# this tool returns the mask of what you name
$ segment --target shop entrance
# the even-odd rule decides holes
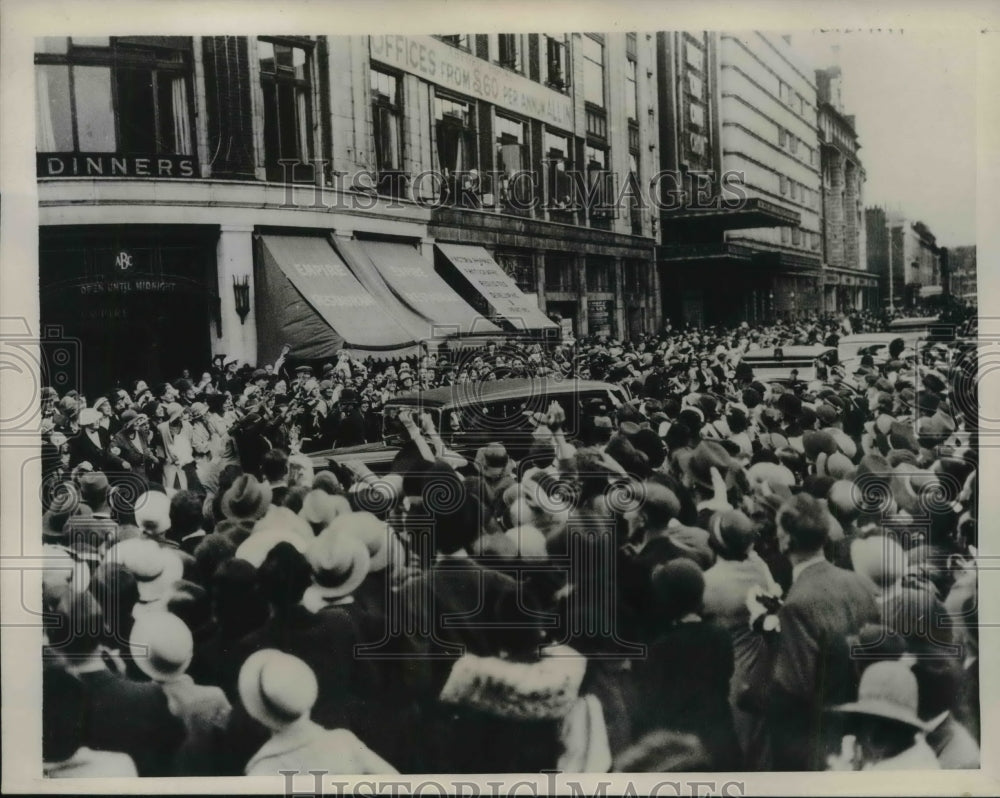
[[[187,369],[195,380],[211,365],[210,336],[213,332],[216,306],[215,247],[217,232],[200,228],[160,229],[98,226],[81,229],[40,231],[40,289],[41,317],[44,329],[59,328],[64,336],[77,341],[78,362],[69,368],[74,385],[57,386],[61,393],[74,386],[89,398],[121,386],[130,388],[137,378],[152,383],[178,378]]]

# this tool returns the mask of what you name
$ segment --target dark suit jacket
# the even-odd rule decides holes
[[[185,737],[184,724],[170,713],[165,695],[157,683],[134,681],[106,670],[79,674],[87,692],[88,706],[85,724],[85,744],[92,749],[123,752],[131,756],[141,777],[172,775],[171,769],[174,755]]]
[[[111,443],[121,451],[120,457],[129,463],[133,472],[138,474],[147,479],[150,477],[149,469],[157,465],[156,459],[151,444],[147,443],[138,448],[124,430],[113,436]]]
[[[111,473],[124,470],[122,458],[113,455],[109,452],[110,436],[106,430],[99,429],[98,435],[101,445],[97,447],[83,429],[70,440],[69,445],[71,454],[70,465],[74,467],[84,461],[91,463],[95,470]]]
[[[775,770],[813,770],[825,767],[825,739],[836,732],[829,726],[832,719],[823,709],[828,706],[853,700],[856,686],[847,637],[855,634],[867,623],[878,623],[881,615],[871,590],[858,574],[837,567],[824,560],[803,570],[791,587],[779,615],[781,627],[774,666],[768,711]]]

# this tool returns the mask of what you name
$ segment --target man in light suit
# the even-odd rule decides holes
[[[856,687],[851,665],[848,636],[857,634],[866,623],[878,623],[879,613],[873,592],[859,574],[833,566],[823,555],[831,522],[826,504],[804,493],[787,500],[777,513],[778,543],[792,564],[792,583],[779,614],[780,630],[767,707],[767,724],[770,736],[774,770],[824,770],[827,742],[841,739],[829,717],[824,717],[823,707],[851,700]]]

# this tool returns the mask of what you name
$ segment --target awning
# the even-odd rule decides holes
[[[926,298],[940,295],[944,292],[942,286],[936,285],[925,285],[920,287],[919,293],[921,298]]]
[[[495,314],[503,318],[517,331],[559,329],[557,325],[545,316],[534,301],[521,292],[514,281],[496,262],[484,248],[476,246],[445,244],[435,244],[437,248],[479,294],[483,297]]]
[[[416,340],[439,339],[456,336],[501,334],[501,329],[478,313],[464,300],[435,272],[431,263],[423,259],[415,247],[403,243],[335,238],[334,244],[361,284],[387,307],[395,318]]]
[[[260,362],[275,360],[286,342],[291,348],[290,356],[302,360],[328,358],[343,347],[358,357],[399,358],[420,352],[416,340],[362,285],[345,265],[325,237],[264,234],[261,238],[261,266],[255,278]]]

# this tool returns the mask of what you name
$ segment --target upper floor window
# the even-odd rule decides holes
[[[508,212],[529,210],[518,198],[520,197],[514,184],[518,174],[529,169],[530,157],[528,145],[527,125],[521,121],[499,115],[495,119],[496,162],[498,171],[502,174],[499,195],[502,209]]]
[[[36,62],[36,148],[40,152],[114,153],[132,155],[190,155],[194,154],[192,116],[192,62],[191,39],[184,37],[47,37],[39,40]]]
[[[258,40],[258,54],[263,95],[265,165],[268,179],[281,179],[294,173],[294,165],[312,162],[312,99],[311,68],[312,46],[304,43],[262,38]]]
[[[522,73],[524,61],[521,34],[489,34],[489,51],[490,59],[509,69]]]
[[[471,50],[471,34],[457,34],[455,35],[441,35],[439,38],[443,41],[456,47],[469,51]]]
[[[553,214],[570,209],[573,204],[573,188],[570,174],[573,168],[572,159],[571,139],[566,136],[546,131],[544,137],[545,148],[546,188],[548,203]]]
[[[581,37],[581,47],[583,58],[584,98],[586,102],[591,103],[602,108],[605,106],[604,82],[604,44],[586,34]]]
[[[370,78],[375,164],[378,175],[378,189],[380,193],[396,196],[401,196],[405,188],[402,184],[403,150],[402,120],[403,116],[401,84],[397,76],[371,67]]]
[[[450,204],[458,204],[468,207],[479,207],[479,200],[477,139],[475,125],[475,104],[442,96],[435,96],[434,101],[438,166],[446,187],[446,201]]]
[[[546,83],[553,88],[564,92],[569,84],[569,67],[566,40],[565,34],[543,34],[543,38],[546,60]]]
[[[637,65],[635,60],[631,59],[627,59],[626,64],[626,93],[625,97],[626,107],[626,114],[629,119],[634,120],[638,119],[637,111],[638,105],[637,94],[638,90],[637,77]]]

